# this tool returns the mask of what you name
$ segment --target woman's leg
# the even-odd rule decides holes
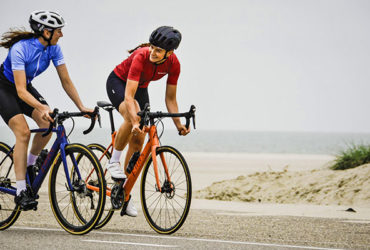
[[[119,142],[119,148],[115,148],[123,150],[127,143],[130,144],[127,151],[123,169],[127,168],[129,160],[134,152],[141,150],[143,143],[145,139],[145,134],[132,135],[131,131],[132,129],[132,125],[129,121],[127,109],[126,108],[124,102],[122,102],[119,107],[119,111],[124,118],[124,122],[117,133],[116,142]],[[126,209],[125,214],[132,217],[136,217],[138,214],[137,210],[134,205],[132,198],[128,202]],[[140,112],[140,107],[137,101],[135,99],[136,112]]]
[[[15,144],[13,157],[14,161],[14,166],[16,178],[17,181],[24,180],[26,179],[26,172],[27,154],[27,150],[30,137],[30,131],[27,123],[23,114],[18,114],[10,119],[8,124],[10,128],[13,132],[16,138],[16,142]]]
[[[127,152],[125,161],[124,166],[125,169],[132,154],[136,151],[140,150],[142,147],[145,138],[145,134],[133,136],[131,132],[132,128],[132,124],[129,121],[128,113],[125,104],[124,100],[120,105],[119,107],[119,111],[122,116],[123,116],[124,120],[123,124],[122,124],[117,133],[116,139],[115,142],[115,149],[118,150],[122,151],[126,146],[129,142],[129,147]],[[135,99],[136,112],[140,112],[140,107],[136,100]]]
[[[30,153],[34,155],[38,155],[41,151],[46,145],[50,139],[52,135],[51,133],[47,136],[43,137],[41,133],[38,133],[34,136],[31,148]],[[40,128],[48,128],[49,126],[49,122],[42,119],[41,114],[38,110],[34,109],[34,110],[32,113],[32,117],[39,127]]]
[[[134,152],[141,151],[142,147],[143,146],[146,134],[140,134],[138,135],[132,135],[131,140],[130,138],[128,149],[126,154],[124,166],[127,168],[129,161]]]
[[[27,191],[26,184],[26,172],[27,154],[27,150],[30,137],[30,131],[27,123],[23,115],[24,114],[17,114],[10,119],[8,124],[10,128],[13,132],[16,138],[13,157],[17,186],[17,194],[14,200],[17,205],[19,205],[22,210],[28,210],[32,209],[36,207],[38,203],[32,195]]]

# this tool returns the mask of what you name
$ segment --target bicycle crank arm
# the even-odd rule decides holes
[[[130,194],[128,201],[125,201],[121,210],[120,215],[122,216],[126,215],[126,210],[129,202],[131,198],[131,196]]]

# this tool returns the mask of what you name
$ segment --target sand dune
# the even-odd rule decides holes
[[[352,169],[337,171],[324,168],[302,171],[289,171],[288,167],[281,171],[274,171],[258,172],[244,176],[240,176],[235,179],[227,180],[214,183],[210,186],[201,190],[194,192],[195,198],[231,201],[258,202],[266,203],[303,204],[334,205],[349,205],[370,206],[370,164]]]

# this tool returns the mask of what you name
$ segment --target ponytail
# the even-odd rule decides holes
[[[148,47],[152,44],[148,43],[144,43],[140,45],[133,49],[127,51],[131,54],[136,50],[139,48],[146,47]]]
[[[4,33],[1,38],[0,47],[3,47],[9,49],[16,43],[21,40],[40,37],[36,34],[35,33],[26,31],[23,27],[22,29],[11,29],[7,32]]]

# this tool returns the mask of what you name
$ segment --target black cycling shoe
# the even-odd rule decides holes
[[[32,195],[26,190],[22,190],[18,196],[15,196],[14,201],[17,204],[15,205],[19,205],[21,210],[25,211],[37,208],[38,203]]]

